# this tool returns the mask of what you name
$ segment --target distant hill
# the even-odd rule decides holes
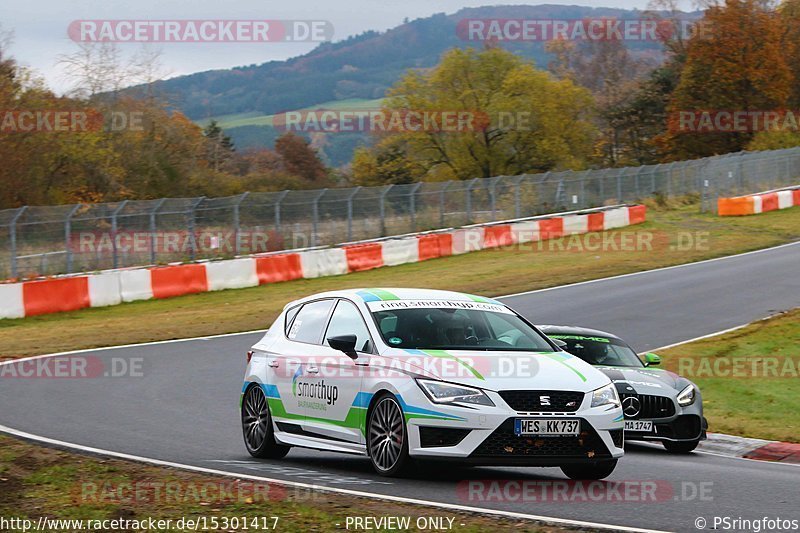
[[[492,6],[463,9],[453,14],[438,14],[408,22],[384,32],[371,31],[334,43],[324,43],[305,55],[288,60],[205,72],[178,77],[157,83],[155,89],[193,120],[204,122],[211,117],[234,116],[249,122],[239,125],[229,124],[226,130],[240,146],[247,145],[269,145],[275,134],[262,129],[271,127],[259,122],[259,117],[313,106],[326,102],[351,99],[380,99],[408,68],[424,69],[435,66],[444,52],[453,47],[482,47],[482,43],[462,40],[457,34],[457,24],[464,19],[577,19],[601,17],[614,17],[618,19],[639,19],[643,14],[637,10],[575,6],[539,5],[535,6]],[[502,46],[534,61],[544,69],[549,61],[544,42],[501,42]],[[655,66],[664,58],[660,43],[649,41],[632,41],[627,46],[636,57],[650,59]],[[331,163],[340,164],[344,157],[331,157]]]

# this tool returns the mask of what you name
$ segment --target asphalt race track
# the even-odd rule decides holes
[[[417,499],[624,526],[675,531],[695,531],[695,518],[703,516],[710,524],[714,516],[798,519],[800,468],[697,453],[684,457],[668,455],[660,446],[631,446],[610,480],[653,480],[673,490],[658,503],[597,503],[483,502],[466,498],[458,482],[481,479],[565,480],[558,469],[440,467],[431,473],[408,479],[384,479],[373,474],[366,458],[295,449],[282,461],[256,461],[247,456],[241,437],[238,408],[246,351],[260,334],[237,335],[94,351],[84,354],[105,358],[143,358],[143,377],[80,379],[0,379],[0,425],[32,434],[86,446],[206,468]],[[800,305],[800,243],[757,253],[508,297],[503,300],[536,323],[565,323],[610,330],[629,340],[639,352],[737,326]],[[699,486],[710,487],[710,499],[691,496]]]

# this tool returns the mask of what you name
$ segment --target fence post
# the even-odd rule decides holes
[[[672,178],[675,166],[677,162],[671,162],[669,166],[666,183],[667,185],[667,190],[666,197],[671,199],[672,195]]]
[[[498,180],[502,178],[502,176],[497,177],[490,179],[489,195],[491,216],[491,220],[494,221],[496,220],[496,185]]]
[[[156,217],[157,213],[166,201],[166,198],[163,198],[158,201],[153,209],[150,213],[150,222],[149,226],[150,232],[150,263],[154,265],[156,262],[156,244],[157,238]]]
[[[472,220],[472,189],[473,185],[477,182],[479,178],[475,178],[470,180],[467,186],[466,203],[466,211],[467,217],[466,224],[470,224]]]
[[[358,194],[362,187],[357,185],[353,190],[347,199],[347,242],[352,241],[353,219],[353,200],[354,196]]]
[[[197,254],[197,246],[195,230],[196,214],[196,210],[199,205],[206,197],[200,197],[192,204],[188,213],[187,228],[191,238],[190,242],[191,246],[190,251],[190,261],[195,261]]]
[[[17,240],[17,223],[20,218],[28,208],[28,206],[22,206],[15,214],[11,220],[9,225],[10,241],[11,277],[16,278],[18,277]]]
[[[514,187],[515,191],[514,195],[515,214],[515,218],[521,218],[521,182],[527,175],[522,175],[517,177],[514,181]]]
[[[381,191],[379,199],[379,210],[381,234],[380,235],[381,237],[385,237],[387,232],[386,226],[385,207],[385,199],[389,192],[394,186],[394,184],[390,184]]]
[[[71,226],[72,218],[74,215],[80,208],[82,204],[76,204],[69,212],[65,220],[64,232],[66,257],[66,273],[71,275],[72,271],[73,255],[71,247]],[[43,271],[42,274],[46,274]]]
[[[439,206],[439,216],[440,228],[445,228],[445,210],[446,190],[454,183],[451,181],[447,181],[444,185],[440,191]]]
[[[112,249],[112,265],[114,269],[119,268],[117,243],[118,223],[118,215],[125,207],[130,200],[123,200],[111,214],[111,227]]]
[[[662,164],[658,163],[651,173],[651,189],[650,194],[652,194],[656,192],[656,175],[662,165]]]
[[[412,231],[416,231],[416,207],[415,196],[417,192],[422,185],[422,182],[418,182],[411,188],[409,199],[410,219]]]
[[[291,191],[285,190],[279,193],[277,198],[275,202],[274,212],[275,222],[275,228],[276,232],[282,234],[281,209],[281,204],[283,200],[288,194]]]
[[[319,212],[319,201],[329,189],[325,188],[320,191],[320,192],[314,199],[312,209],[312,231],[311,246],[318,246],[318,234]]]
[[[646,167],[641,165],[637,170],[634,176],[635,180],[635,197],[638,198],[640,197],[640,176]],[[619,199],[620,203],[624,203],[622,199],[622,189],[620,185],[619,191],[620,195]]]
[[[240,207],[243,202],[249,194],[249,192],[244,192],[239,198],[237,202],[233,205],[234,211],[233,210],[234,233],[235,237],[234,244],[234,255],[237,256],[240,254],[241,243],[240,234]]]
[[[586,207],[585,192],[585,175],[586,173],[582,173],[580,178],[579,191],[580,199],[578,203],[579,207],[582,209]]]

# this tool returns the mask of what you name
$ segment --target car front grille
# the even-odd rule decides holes
[[[584,392],[549,390],[536,391],[523,390],[507,390],[497,392],[509,406],[516,411],[521,412],[576,412],[584,399]]]
[[[621,397],[625,418],[634,419],[668,418],[675,415],[675,406],[673,401],[670,397],[663,396],[636,394],[626,394],[622,393]],[[627,397],[634,397],[638,399],[640,403],[640,410],[638,414],[631,416],[625,409],[626,404],[625,401]]]
[[[580,436],[546,437],[517,436],[514,432],[514,418],[509,418],[502,423],[491,435],[484,440],[472,454],[472,458],[525,457],[548,458],[605,458],[610,457],[610,453],[596,432],[587,421],[581,419]]]

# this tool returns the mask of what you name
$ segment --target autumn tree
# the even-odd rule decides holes
[[[305,181],[307,186],[325,187],[327,179],[327,170],[315,151],[304,138],[291,132],[287,132],[277,139],[275,145],[275,151],[280,156],[283,167],[288,174],[299,176]]]
[[[234,144],[229,136],[224,134],[223,130],[218,124],[216,120],[211,120],[203,130],[203,135],[206,139],[206,157],[209,164],[215,171],[219,171],[231,162],[235,149]]]
[[[745,112],[777,110],[785,107],[789,101],[792,87],[792,78],[782,46],[780,21],[777,14],[764,2],[757,0],[726,0],[724,4],[710,7],[706,10],[703,29],[688,42],[686,63],[670,103],[670,126],[662,142],[671,159],[684,159],[738,151],[745,148],[754,134],[746,131],[719,132],[713,131],[685,131],[678,122],[678,113],[682,111],[696,112],[737,111]]]
[[[442,122],[426,127],[412,127],[389,131],[372,150],[371,156],[361,150],[353,165],[360,176],[366,176],[364,168],[374,167],[374,174],[395,182],[423,177],[427,179],[466,179],[544,171],[557,168],[578,168],[584,165],[591,148],[595,130],[590,120],[591,98],[589,93],[568,80],[556,80],[552,76],[513,54],[497,47],[490,47],[481,51],[455,49],[445,54],[437,67],[427,72],[410,71],[389,92],[384,104],[384,114],[389,117],[414,113],[418,116],[441,117],[442,112],[472,117],[458,126],[444,127]]]

